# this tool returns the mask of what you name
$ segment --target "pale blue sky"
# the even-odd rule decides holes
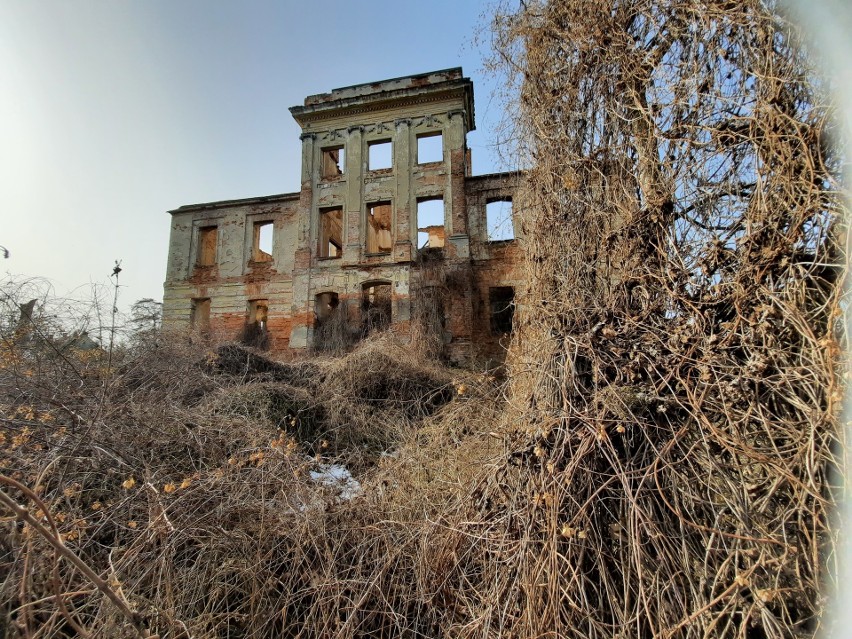
[[[489,3],[470,0],[429,2],[317,0],[311,2],[206,0],[1,0],[0,7],[0,244],[11,250],[11,259],[0,261],[2,272],[51,278],[59,294],[92,281],[105,282],[115,259],[122,259],[122,307],[142,297],[162,298],[169,226],[168,209],[191,203],[299,190],[299,130],[287,110],[308,95],[336,87],[462,65],[475,84],[477,130],[469,135],[476,174],[505,169],[492,151],[500,112],[482,68],[483,48],[472,41]]]

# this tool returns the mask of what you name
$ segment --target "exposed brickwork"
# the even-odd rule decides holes
[[[488,201],[513,197],[516,173],[471,177],[466,135],[474,126],[472,85],[459,68],[350,87],[312,96],[290,111],[303,130],[301,189],[298,193],[186,206],[172,211],[172,228],[164,305],[164,322],[174,327],[191,326],[193,304],[209,305],[211,339],[234,339],[263,330],[263,343],[272,351],[310,348],[317,322],[316,301],[320,294],[333,294],[339,306],[331,311],[342,313],[357,335],[366,293],[374,285],[390,285],[391,330],[405,338],[418,334],[412,309],[439,317],[445,353],[459,362],[502,361],[506,336],[492,334],[489,301],[490,287],[520,287],[524,278],[517,268],[519,251],[516,241],[489,242],[485,208]],[[432,227],[429,234],[443,237],[444,247],[418,250],[417,201],[443,199],[445,229]],[[376,204],[391,203],[391,216],[374,233],[389,233],[390,253],[367,253],[367,209]],[[417,165],[417,137],[442,135],[444,160]],[[390,140],[393,166],[376,170],[367,169],[370,143]],[[320,210],[342,209],[342,229],[332,236],[320,234]],[[274,223],[272,253],[259,250],[255,224]],[[265,323],[250,323],[252,308],[268,308]],[[199,258],[199,236],[205,237],[204,254]],[[330,236],[335,246],[319,247]],[[210,228],[216,228],[214,250]]]

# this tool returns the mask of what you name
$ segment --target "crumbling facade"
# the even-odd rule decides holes
[[[428,339],[453,361],[499,360],[511,329],[515,290],[523,276],[515,237],[520,230],[511,211],[517,173],[471,176],[466,134],[474,128],[473,83],[458,68],[337,89],[310,97],[290,111],[302,129],[301,191],[278,195],[183,206],[173,211],[163,311],[165,326],[186,328],[222,339],[236,339],[275,351],[323,348],[329,340],[354,341],[371,330],[388,329],[407,339]],[[492,209],[502,210],[502,220],[489,215]]]

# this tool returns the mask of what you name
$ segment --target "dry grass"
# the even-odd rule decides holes
[[[115,375],[105,376],[102,355],[68,354],[66,360],[9,341],[0,379],[4,391],[0,467],[3,473],[34,489],[47,512],[13,486],[6,491],[37,519],[49,514],[66,547],[85,562],[134,613],[138,629],[67,559],[58,557],[32,524],[8,518],[2,525],[0,574],[4,623],[7,637],[137,636],[140,631],[171,637],[399,636],[405,628],[434,628],[440,615],[422,602],[431,597],[435,579],[422,557],[424,535],[443,534],[442,511],[500,449],[486,429],[499,409],[499,392],[490,378],[453,371],[423,360],[385,335],[365,342],[346,357],[277,363],[232,344],[211,352],[164,337],[121,362]],[[313,480],[311,475],[335,463],[351,468],[362,489],[350,500],[340,486]]]
[[[821,627],[825,589],[832,581],[838,533],[833,516],[843,472],[841,345],[846,342],[841,319],[846,229],[839,180],[841,156],[831,144],[832,112],[794,28],[783,20],[773,2],[563,0],[526,3],[526,8],[498,18],[497,49],[517,80],[520,151],[535,159],[523,189],[526,261],[535,269],[516,316],[521,328],[512,363],[512,415],[520,438],[510,455],[518,468],[504,467],[509,480],[489,486],[472,528],[504,553],[499,572],[478,594],[480,605],[500,605],[500,615],[475,618],[474,636],[645,637],[740,637],[752,639],[813,636]]]

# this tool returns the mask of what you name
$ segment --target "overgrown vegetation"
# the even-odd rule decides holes
[[[497,18],[496,47],[519,90],[517,137],[530,164],[525,183],[526,256],[536,273],[519,308],[520,334],[513,367],[513,407],[523,444],[518,445],[517,502],[480,511],[481,532],[511,547],[497,580],[482,593],[483,601],[503,602],[499,619],[483,620],[478,634],[577,637],[807,637],[816,633],[834,566],[836,534],[831,517],[839,491],[843,443],[838,418],[843,385],[839,367],[845,231],[838,179],[841,158],[831,142],[833,123],[827,97],[795,29],[771,1],[726,2],[686,0],[526,2],[526,9]],[[504,488],[486,492],[496,504]]]
[[[839,497],[843,446],[837,415],[842,392],[842,283],[846,259],[837,152],[831,145],[832,113],[796,33],[770,1],[531,1],[495,17],[496,54],[518,92],[516,138],[529,169],[514,208],[522,217],[530,286],[519,293],[507,388],[485,375],[449,370],[385,336],[372,336],[343,356],[275,363],[236,344],[211,350],[151,332],[107,369],[102,352],[58,349],[11,323],[4,327],[0,380],[0,465],[5,499],[0,534],[0,599],[7,637],[125,636],[198,637],[737,637],[756,639],[814,635],[822,625],[825,589],[831,585],[837,535],[831,515]],[[441,316],[420,317],[439,352]],[[351,470],[359,485],[335,479],[341,465]]]
[[[344,357],[277,363],[235,344],[207,350],[185,338],[155,336],[136,353],[116,355],[116,371],[107,376],[105,352],[72,350],[59,355],[39,340],[24,339],[21,331],[6,336],[0,379],[3,397],[0,445],[3,491],[28,514],[0,522],[0,598],[6,637],[145,636],[146,631],[164,637],[311,636],[383,634],[396,637],[411,620],[398,612],[410,607],[420,589],[412,575],[422,570],[422,533],[438,528],[445,499],[460,492],[485,459],[499,455],[499,441],[483,430],[498,418],[499,394],[490,377],[449,370],[424,360],[386,335],[372,338]],[[65,554],[70,552],[103,579],[103,591]],[[60,541],[65,550],[57,551],[45,537]],[[109,591],[125,609],[104,598]],[[429,570],[421,578],[431,584]]]

